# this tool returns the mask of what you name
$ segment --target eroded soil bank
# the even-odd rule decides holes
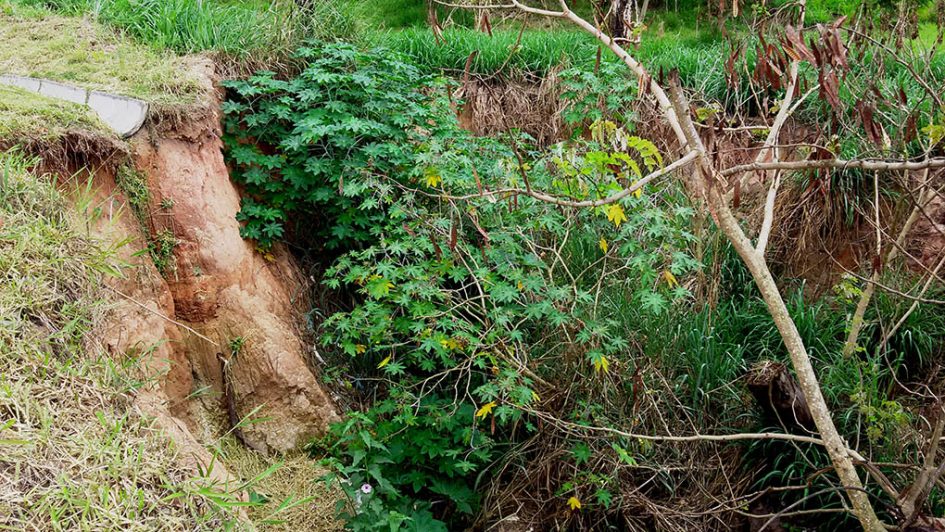
[[[332,400],[320,386],[307,357],[310,341],[302,325],[299,309],[306,309],[306,282],[289,253],[282,247],[264,255],[239,236],[239,192],[230,181],[220,141],[219,94],[214,86],[213,66],[208,62],[197,65],[206,93],[199,106],[172,115],[155,116],[128,142],[127,157],[111,157],[91,166],[90,176],[95,203],[101,214],[92,230],[111,242],[125,242],[120,257],[129,264],[123,277],[107,281],[116,299],[101,335],[113,357],[139,356],[147,384],[136,396],[136,407],[153,418],[183,450],[183,455],[207,468],[212,464],[215,478],[228,480],[225,466],[213,460],[203,445],[215,436],[233,430],[246,445],[263,454],[290,452],[325,432],[329,423],[339,419]]]

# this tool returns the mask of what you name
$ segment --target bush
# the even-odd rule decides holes
[[[243,236],[257,241],[263,249],[284,236],[291,215],[314,223],[304,225],[309,237],[323,239],[327,248],[352,248],[375,239],[394,200],[396,186],[421,179],[421,145],[427,135],[423,129],[436,113],[424,91],[438,90],[434,80],[401,60],[397,55],[381,49],[363,52],[351,45],[317,43],[300,50],[299,57],[308,62],[302,74],[288,81],[277,78],[273,72],[262,72],[245,81],[225,82],[233,97],[224,105],[227,150],[234,167],[233,178],[247,187],[239,219],[244,222]]]

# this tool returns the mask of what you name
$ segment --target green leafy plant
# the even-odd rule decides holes
[[[290,80],[279,79],[271,72],[260,73],[247,80],[225,82],[233,97],[225,105],[228,154],[235,167],[234,179],[245,185],[248,195],[238,218],[244,222],[242,233],[265,248],[286,235],[290,215],[316,221],[312,237],[324,239],[328,248],[352,247],[377,239],[376,228],[382,225],[397,185],[418,177],[419,157],[426,132],[422,131],[435,112],[425,91],[435,90],[435,81],[399,59],[397,55],[382,49],[363,52],[348,44],[315,43],[299,51],[299,58],[308,62],[302,74]]]

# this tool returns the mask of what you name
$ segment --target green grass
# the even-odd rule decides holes
[[[137,529],[176,530],[221,526],[220,515],[212,511],[201,493],[209,493],[201,481],[177,465],[174,449],[131,408],[129,394],[139,383],[130,378],[132,361],[114,361],[96,341],[96,328],[104,308],[101,287],[102,278],[115,272],[113,249],[87,236],[74,212],[57,192],[52,180],[29,173],[31,162],[13,152],[0,154],[0,385],[0,529],[101,530]]]
[[[479,75],[506,74],[527,74],[541,76],[556,68],[571,66],[592,67],[596,59],[598,43],[592,36],[578,30],[560,29],[553,31],[525,30],[519,42],[519,30],[496,30],[492,36],[469,29],[457,28],[444,31],[445,43],[437,43],[431,30],[423,28],[410,28],[394,32],[383,32],[374,36],[373,42],[404,54],[426,71],[453,73],[462,72],[471,53],[478,52],[470,67],[471,72]],[[725,78],[721,75],[727,55],[725,44],[712,33],[680,30],[646,39],[633,54],[654,72],[678,68],[683,81],[689,86],[698,88],[703,93],[717,95],[725,92]],[[605,51],[601,59],[612,63],[618,60],[609,51]]]
[[[397,29],[418,27],[427,25],[427,6],[425,0],[390,0],[376,1],[354,0],[339,0],[338,3],[340,7],[354,15],[355,20],[359,20],[364,31],[369,31],[383,29]]]
[[[27,138],[48,141],[56,140],[69,130],[79,130],[97,132],[109,136],[113,135],[103,123],[89,110],[83,106],[49,98],[17,88],[0,85],[0,145]]]
[[[300,9],[293,0],[262,1],[184,0],[8,0],[27,5],[50,8],[65,14],[86,16],[112,27],[156,49],[171,50],[183,54],[203,52],[216,52],[225,62],[239,63],[248,61],[250,66],[276,69],[277,65],[290,59],[295,50],[308,39],[337,37],[350,35],[354,23],[331,2],[315,2],[310,10]]]
[[[455,72],[463,72],[468,56],[476,50],[478,54],[471,66],[471,72],[479,74],[490,74],[502,71],[511,72],[527,72],[541,75],[562,64],[569,64],[575,60],[594,57],[596,47],[591,37],[578,31],[558,31],[552,32],[526,31],[522,36],[519,46],[515,47],[520,32],[512,30],[495,31],[493,38],[484,33],[462,28],[451,29],[444,32],[446,44],[437,44],[432,31],[426,28],[412,28],[380,34],[374,37],[375,43],[405,54],[421,67],[430,71],[445,70]]]
[[[183,60],[172,55],[137,44],[87,19],[54,15],[46,9],[26,7],[0,0],[0,72],[63,81],[86,88],[105,91],[137,98],[160,104],[182,104],[194,102],[199,86]]]

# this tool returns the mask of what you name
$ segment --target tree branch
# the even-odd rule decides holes
[[[697,156],[696,152],[691,152],[683,157],[663,168],[646,175],[637,181],[631,186],[609,196],[595,200],[587,200],[577,201],[559,196],[551,195],[531,189],[509,188],[492,191],[484,191],[480,193],[460,196],[440,196],[446,199],[459,201],[477,198],[514,195],[522,195],[559,206],[579,208],[591,208],[611,204],[629,196],[656,179],[681,169],[695,160]]]
[[[721,175],[727,177],[749,171],[756,170],[807,170],[833,168],[840,169],[856,169],[886,171],[899,171],[920,170],[945,167],[945,158],[929,158],[921,161],[892,160],[874,159],[861,159],[849,160],[837,159],[815,160],[788,161],[765,163],[752,163],[733,166],[721,171]]]

